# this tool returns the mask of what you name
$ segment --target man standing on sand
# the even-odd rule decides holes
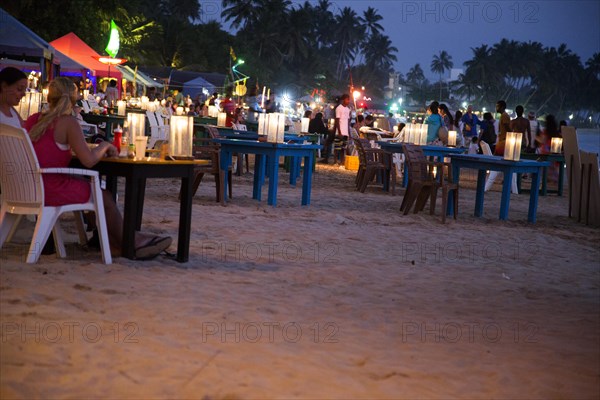
[[[503,155],[506,139],[507,132],[510,130],[510,125],[511,121],[510,117],[506,111],[507,106],[505,100],[499,100],[496,104],[496,112],[500,114],[499,123],[498,136],[495,151],[495,155]]]
[[[528,148],[530,144],[529,140],[531,131],[529,120],[523,117],[524,109],[522,105],[518,105],[515,110],[517,117],[510,122],[510,131],[515,132],[519,132],[523,134],[522,141],[522,148],[524,149]]]
[[[349,95],[344,93],[339,100],[339,104],[335,109],[335,121],[333,133],[328,136],[325,146],[325,156],[321,163],[328,163],[328,160],[334,140],[335,139],[341,140],[347,142],[349,136],[350,120]]]

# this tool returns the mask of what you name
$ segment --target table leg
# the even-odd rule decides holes
[[[135,259],[135,233],[136,219],[137,219],[135,207],[137,204],[137,199],[139,195],[138,191],[139,187],[138,180],[131,177],[126,177],[126,183],[124,204],[123,227],[122,249],[121,252],[124,257],[131,259]]]
[[[265,156],[261,154],[255,154],[255,167],[253,183],[253,198],[261,202],[262,194],[262,185],[264,181],[265,169]]]
[[[302,205],[309,205],[310,203],[312,179],[312,164],[314,153],[309,154],[311,155],[305,156],[304,161],[304,173],[303,177],[302,198]]]
[[[479,169],[478,172],[476,195],[475,209],[474,216],[478,217],[482,217],[483,213],[484,198],[484,194],[486,175],[486,169]]]
[[[532,223],[536,223],[536,216],[538,200],[539,195],[538,190],[532,190],[530,193],[530,198],[528,214],[528,221]],[[539,171],[532,175],[532,185],[537,185],[531,187],[539,187],[540,180]]]
[[[542,196],[546,196],[547,194],[547,183],[548,167],[544,167],[543,170],[542,183],[541,194]],[[535,187],[537,191],[539,187],[539,185]]]
[[[448,194],[448,195],[447,207],[445,211],[447,214],[445,215],[454,215],[454,203],[452,199],[453,199],[453,190],[450,190]],[[458,185],[459,180],[460,168],[456,168],[456,167],[457,166],[453,165],[451,166],[452,170],[452,174],[453,182],[457,184]],[[444,210],[441,211],[444,212]]]
[[[223,176],[223,202],[226,203],[228,199],[226,195],[228,192],[229,171],[229,167],[232,162],[232,153],[228,151],[221,147],[220,160],[220,166]]]
[[[278,181],[278,163],[279,157],[276,153],[271,156],[269,156],[269,160],[267,165],[267,169],[269,176],[268,201],[268,205],[276,206],[276,202]]]
[[[564,180],[564,176],[565,164],[564,162],[559,162],[559,167],[558,186],[558,196],[562,196]]]
[[[500,210],[499,219],[504,220],[508,220],[508,211],[510,202],[510,198],[512,182],[512,171],[505,171],[503,175],[503,182],[501,198]]]
[[[402,187],[407,188],[408,186],[408,164],[405,159],[405,161],[403,163],[404,169],[403,167],[403,172]]]
[[[138,181],[138,192],[136,208],[136,230],[139,231],[141,230],[141,225],[144,205],[146,180],[145,178],[140,178]]]
[[[288,163],[288,169],[290,174],[289,179],[289,183],[290,185],[295,187],[296,185],[297,178],[299,175],[299,164],[298,160],[301,158],[293,156],[287,156],[289,157],[285,157],[286,161],[289,160]]]
[[[177,253],[176,258],[178,262],[187,262],[189,258],[189,249],[191,230],[192,204],[193,167],[190,168],[188,176],[182,178],[180,196],[180,212],[178,238]]]

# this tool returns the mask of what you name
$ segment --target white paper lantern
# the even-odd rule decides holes
[[[422,145],[426,145],[427,143],[428,124],[421,124],[419,138],[418,142],[416,144]]]
[[[518,132],[507,132],[505,145],[504,152],[504,159],[508,160],[519,161],[520,157],[522,138],[522,133]]]
[[[283,143],[284,139],[285,121],[285,115],[278,113],[268,114],[268,124],[267,141],[273,143]]]
[[[225,112],[219,112],[217,118],[217,126],[222,127],[226,127],[226,123],[227,115]]]
[[[308,133],[310,118],[307,118],[305,117],[301,119],[301,132],[304,133]]]
[[[142,96],[141,99],[141,109],[144,110],[148,110],[149,98],[146,96]]]
[[[270,114],[260,113],[258,115],[258,135],[262,136],[267,135],[268,130],[267,129],[268,125],[268,121],[267,116]]]
[[[18,112],[22,119],[25,120],[30,116],[40,111],[40,107],[42,103],[42,93],[36,92],[26,92],[24,97],[22,97],[18,108]]]
[[[146,115],[141,113],[130,113],[127,115],[128,129],[128,143],[135,143],[135,137],[140,136],[145,136],[145,123]]]
[[[117,103],[117,111],[118,115],[123,116],[127,115],[126,114],[126,102],[121,100],[118,100]]]
[[[211,106],[208,106],[208,116],[212,118],[217,118],[218,116],[219,111],[217,107],[213,105],[209,105]]]
[[[555,137],[551,139],[551,153],[561,153],[562,151],[562,145],[563,139],[559,137]]]
[[[175,156],[191,157],[193,148],[193,127],[194,120],[192,116],[174,115],[170,119],[169,152],[170,155]]]
[[[448,132],[448,146],[450,147],[454,147],[456,146],[457,132],[457,131],[452,130]]]

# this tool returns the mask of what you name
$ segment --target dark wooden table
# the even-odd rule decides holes
[[[107,187],[115,196],[117,192],[117,177],[121,176],[125,178],[126,183],[124,205],[122,256],[135,260],[135,231],[141,230],[141,225],[144,203],[146,178],[181,178],[181,188],[177,251],[176,259],[180,262],[187,262],[189,258],[189,251],[192,209],[192,185],[195,161],[172,161],[144,160],[138,161],[125,158],[105,158],[92,168],[107,176]]]

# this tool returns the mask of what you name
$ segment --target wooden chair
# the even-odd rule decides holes
[[[213,174],[215,179],[216,191],[216,201],[224,204],[224,179],[223,174],[220,168],[220,145],[214,142],[209,138],[194,138],[193,153],[195,159],[201,161],[194,169],[194,176],[192,192],[192,197],[196,192],[205,174]],[[228,192],[229,198],[232,198],[232,174],[230,169],[228,176]]]
[[[359,167],[355,181],[357,190],[363,193],[368,185],[379,172],[382,182],[389,181],[390,173],[392,180],[392,193],[395,194],[395,189],[396,177],[395,168],[392,168],[391,155],[383,150],[371,148],[369,140],[357,138],[353,140],[359,156]]]
[[[416,145],[404,144],[403,149],[408,167],[408,184],[400,210],[406,215],[414,205],[414,214],[422,210],[429,197],[430,201],[430,214],[434,215],[438,189],[442,188],[442,223],[445,223],[448,197],[450,191],[453,190],[454,220],[457,216],[458,204],[458,184],[454,183],[452,179],[452,171],[449,163],[428,161],[421,147]]]
[[[237,162],[236,175],[240,177],[243,170],[243,164],[244,158],[246,163],[246,172],[249,172],[249,154],[237,154]],[[221,138],[218,129],[214,126],[206,125],[206,130],[208,134],[211,139]]]
[[[71,168],[40,168],[38,160],[29,137],[25,130],[0,123],[0,184],[2,188],[2,200],[0,208],[0,248],[13,234],[23,215],[37,215],[37,220],[26,261],[28,263],[36,263],[41,255],[42,250],[52,230],[58,255],[62,258],[67,257],[58,220],[61,215],[66,212],[75,212],[79,228],[82,228],[80,211],[94,211],[100,242],[102,257],[105,264],[112,264],[112,259],[110,250],[99,175],[97,171]],[[44,188],[42,174],[46,173],[86,176],[91,179],[92,196],[88,202],[84,203],[59,206],[44,206]],[[80,241],[84,240],[80,233]]]

